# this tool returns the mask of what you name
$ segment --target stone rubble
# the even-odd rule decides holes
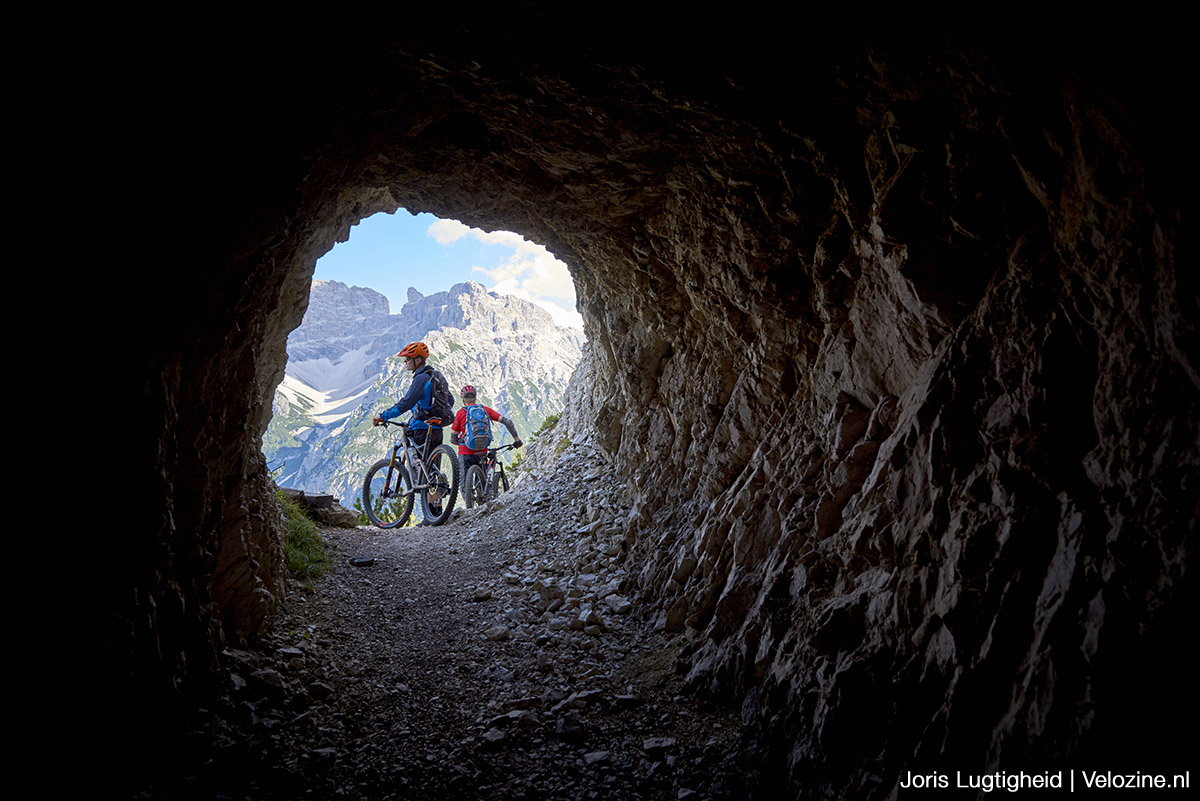
[[[459,512],[445,527],[387,532],[368,528],[323,530],[337,548],[336,566],[310,593],[292,586],[284,610],[258,648],[225,652],[234,667],[234,685],[196,732],[208,763],[192,772],[182,787],[241,798],[731,799],[745,797],[741,750],[744,729],[732,713],[683,695],[675,661],[684,643],[645,624],[627,594],[623,521],[628,515],[624,489],[593,448],[573,444],[546,468],[531,462],[517,477],[513,491],[481,508]]]

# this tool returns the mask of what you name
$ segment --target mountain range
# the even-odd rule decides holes
[[[425,296],[411,287],[401,313],[392,315],[387,297],[373,290],[332,281],[313,280],[308,310],[300,326],[288,337],[286,374],[275,394],[272,419],[263,438],[263,452],[280,486],[333,495],[349,505],[358,495],[363,474],[370,465],[388,454],[392,435],[373,428],[371,419],[397,401],[407,390],[411,379],[395,355],[406,342],[423,341],[431,348],[430,363],[444,373],[454,394],[467,382],[476,386],[480,401],[511,418],[525,440],[547,416],[561,412],[567,383],[581,355],[583,333],[555,325],[549,314],[528,300],[492,292],[476,282],[459,283],[447,291]],[[508,433],[499,425],[493,430],[497,438]]]

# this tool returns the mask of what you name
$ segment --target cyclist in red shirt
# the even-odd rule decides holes
[[[473,450],[468,446],[466,434],[468,407],[476,405],[476,388],[472,385],[466,385],[461,389],[462,408],[458,409],[451,427],[451,444],[458,445],[458,452],[463,463],[463,472],[473,464],[480,464],[488,448]],[[490,420],[499,422],[505,426],[513,437],[513,445],[520,448],[523,444],[512,421],[490,407],[480,405]]]

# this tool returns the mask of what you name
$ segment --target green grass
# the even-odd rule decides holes
[[[301,582],[310,582],[322,574],[329,566],[329,556],[327,546],[314,522],[306,515],[300,505],[278,491],[277,496],[285,513],[286,527],[284,546],[285,559],[291,576]]]

